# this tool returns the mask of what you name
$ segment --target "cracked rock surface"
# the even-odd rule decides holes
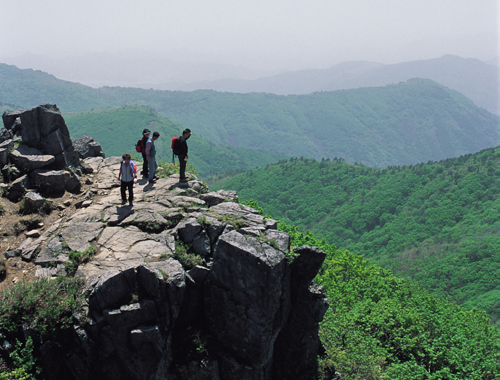
[[[142,178],[134,187],[134,206],[122,205],[117,177],[120,157],[95,157],[84,159],[84,171],[95,174],[93,188],[88,190],[75,213],[63,216],[38,238],[27,238],[19,248],[23,259],[37,264],[37,277],[74,276],[84,281],[84,306],[72,329],[68,329],[63,337],[55,336],[41,343],[45,378],[50,379],[187,379],[251,379],[314,378],[317,355],[319,351],[318,324],[328,306],[325,296],[311,281],[324,258],[324,253],[312,247],[300,247],[296,266],[291,266],[287,260],[291,240],[287,234],[276,230],[276,222],[264,219],[256,210],[238,203],[236,193],[231,191],[201,192],[203,186],[193,175],[188,182],[181,183],[176,175],[161,179],[152,185]],[[291,334],[297,325],[301,326],[300,335],[295,339],[282,336]],[[80,256],[79,262],[72,259],[76,251]]]

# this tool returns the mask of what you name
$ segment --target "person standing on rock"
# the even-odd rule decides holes
[[[158,139],[160,135],[159,132],[155,131],[152,137],[147,140],[146,147],[146,155],[148,160],[149,166],[149,174],[148,179],[150,184],[154,183],[158,177],[154,174],[156,174],[157,165],[156,158],[156,150],[154,142]]]
[[[176,151],[179,159],[180,167],[180,182],[186,182],[187,180],[185,176],[185,171],[187,163],[188,157],[188,151],[187,140],[192,134],[190,129],[186,128],[183,132],[182,136],[179,137],[176,146]]]
[[[141,145],[143,148],[141,152],[143,160],[143,169],[141,173],[142,174],[144,178],[148,178],[149,174],[149,164],[147,156],[145,151],[147,142],[150,136],[150,130],[148,129],[144,129],[143,132],[143,137],[141,143]]]
[[[126,196],[126,191],[128,188],[129,198],[129,205],[133,207],[133,186],[137,181],[137,171],[136,166],[132,160],[130,154],[126,153],[127,154],[123,154],[119,172],[118,177],[119,181],[121,177],[121,191],[122,205],[126,204],[127,199]]]

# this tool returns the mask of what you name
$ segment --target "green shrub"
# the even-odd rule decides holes
[[[204,259],[200,256],[193,253],[188,253],[190,247],[181,242],[176,242],[176,246],[174,254],[174,258],[178,260],[185,269],[190,269],[198,265],[202,265],[205,263]]]
[[[245,221],[236,216],[224,214],[225,215],[221,215],[217,216],[217,218],[220,222],[231,225],[236,229],[234,230],[238,230],[246,225]]]
[[[0,359],[0,380],[31,380],[34,378],[28,373],[27,373],[25,369],[21,368],[10,369],[3,364],[2,365],[1,357]]]
[[[90,247],[82,252],[69,251],[68,255],[69,259],[65,264],[65,268],[67,273],[71,275],[75,273],[79,265],[83,263],[88,262],[92,256],[96,253],[96,249],[94,245],[90,245]]]
[[[33,352],[34,350],[34,344],[32,338],[29,336],[24,344],[17,339],[16,338],[15,348],[9,355],[12,362],[12,366],[19,375],[30,374],[35,376],[40,375],[41,371],[41,367],[38,365],[38,361]]]
[[[177,163],[169,163],[165,161],[158,161],[158,166],[166,170],[159,170],[156,175],[160,178],[165,178],[173,174],[179,174],[180,170],[179,164]],[[186,168],[186,172],[195,176],[199,174],[198,173],[194,166],[190,164],[187,164]],[[192,178],[191,176],[190,179]]]
[[[45,279],[41,279],[35,282],[29,283],[20,282],[8,288],[0,293],[0,331],[5,332],[14,332],[18,330],[23,323],[28,325],[36,332],[43,335],[56,328],[67,328],[71,326],[73,320],[72,313],[76,310],[80,308],[82,300],[80,294],[80,289],[83,284],[82,280],[69,278],[59,277],[55,280]]]

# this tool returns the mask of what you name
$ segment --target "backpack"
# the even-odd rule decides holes
[[[148,140],[148,138],[144,137],[140,139],[139,139],[136,144],[136,152],[142,153],[146,153],[146,144]]]
[[[178,137],[176,136],[175,135],[172,139],[171,146],[172,152],[173,150],[173,155],[177,155],[177,151],[176,146],[177,148]]]
[[[141,140],[140,138],[136,144],[136,152],[139,152],[140,153],[145,151],[143,141],[142,137]]]

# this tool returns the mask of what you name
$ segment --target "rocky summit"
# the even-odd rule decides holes
[[[187,183],[180,182],[177,174],[150,184],[143,178],[134,187],[134,206],[122,206],[117,179],[120,157],[91,157],[83,160],[83,173],[93,173],[93,185],[82,196],[75,214],[65,214],[40,236],[26,238],[18,250],[24,260],[35,263],[37,277],[74,276],[84,281],[84,308],[74,315],[73,328],[56,331],[39,343],[45,379],[104,379],[242,380],[287,379],[315,379],[321,346],[318,336],[318,325],[329,306],[326,297],[313,281],[325,257],[325,252],[306,246],[295,249],[295,255],[290,255],[290,237],[276,228],[277,223],[261,216],[256,210],[238,203],[237,193],[230,191],[211,192],[192,174]]]

